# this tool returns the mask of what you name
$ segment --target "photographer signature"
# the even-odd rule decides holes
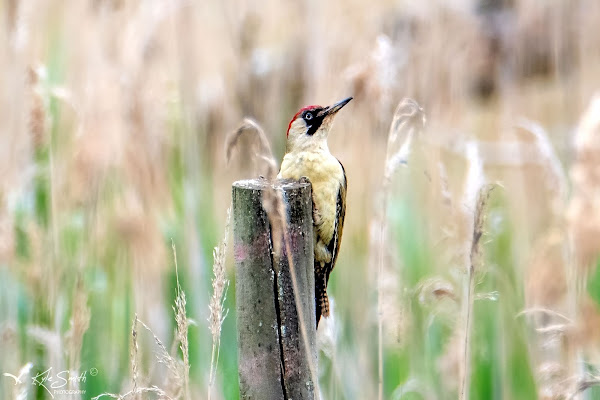
[[[39,386],[43,388],[54,398],[54,392],[58,391],[66,387],[70,383],[71,385],[76,384],[85,383],[89,372],[86,370],[80,373],[68,370],[63,370],[53,375],[52,366],[44,371],[37,373],[36,375],[31,377],[31,383],[35,386]],[[19,376],[8,373],[4,373],[3,375],[11,378],[15,381],[15,385],[23,383],[22,379],[23,375],[28,375],[32,365],[28,364],[26,370],[21,370]],[[93,376],[97,375],[98,371],[96,368],[91,368],[88,375]]]

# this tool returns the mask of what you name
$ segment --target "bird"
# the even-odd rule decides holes
[[[330,106],[311,105],[301,108],[294,116],[289,123],[287,132],[286,151],[282,161],[278,178],[298,180],[306,177],[312,185],[314,256],[315,310],[317,330],[321,316],[328,318],[330,311],[327,287],[330,275],[336,263],[340,248],[346,210],[347,177],[342,163],[329,152],[327,141],[336,113],[352,100],[351,96]]]

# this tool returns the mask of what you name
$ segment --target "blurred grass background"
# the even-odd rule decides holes
[[[246,115],[258,120],[269,135],[277,160],[283,156],[287,122],[305,104],[329,104],[351,95],[355,100],[340,113],[328,144],[346,168],[349,182],[346,225],[340,256],[330,284],[335,307],[333,318],[320,329],[320,385],[324,399],[374,399],[378,393],[377,324],[383,323],[383,397],[391,399],[457,399],[464,367],[469,364],[469,399],[599,399],[600,327],[600,104],[589,106],[600,85],[600,3],[595,0],[465,0],[418,2],[408,0],[303,2],[111,0],[63,1],[0,1],[0,372],[15,374],[30,362],[29,378],[48,369],[88,372],[77,397],[87,399],[105,392],[124,393],[132,388],[132,324],[136,313],[168,348],[174,343],[176,279],[170,240],[178,250],[179,278],[187,297],[187,315],[195,322],[189,327],[191,399],[208,398],[212,341],[208,325],[213,249],[223,237],[232,181],[250,177],[251,160],[244,151],[227,167],[224,160],[224,140]],[[474,209],[465,198],[473,165],[481,165],[483,181],[499,182],[487,208],[480,266],[476,271],[468,360],[464,359],[465,320],[462,309],[471,231],[467,222]],[[388,128],[396,106],[403,97],[413,97],[424,109],[427,120],[407,163],[393,176],[386,213],[382,213],[382,185]],[[220,360],[211,398],[238,398],[233,264],[229,257],[226,272],[232,282],[225,301],[229,312],[222,327]],[[174,379],[156,357],[155,339],[143,330],[138,334],[140,385],[155,385],[173,395]],[[49,393],[28,379],[16,387],[11,377],[0,376],[0,398],[50,399]],[[382,284],[378,294],[377,258],[384,248]],[[386,236],[377,234],[383,222]]]

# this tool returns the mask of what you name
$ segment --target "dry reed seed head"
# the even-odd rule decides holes
[[[417,102],[408,98],[404,98],[399,104],[396,110],[389,129],[384,178],[386,185],[396,170],[402,165],[406,164],[410,155],[414,135],[420,133],[424,126],[426,121],[424,112]]]
[[[469,165],[465,181],[461,203],[462,207],[462,215],[459,217],[461,221],[457,225],[457,236],[460,238],[461,248],[460,254],[463,259],[460,263],[473,269],[473,264],[476,259],[478,252],[479,239],[482,233],[478,224],[478,219],[482,217],[479,207],[485,185],[486,178],[484,173],[483,162],[480,156],[477,144],[471,141],[465,143],[465,156]]]
[[[188,320],[186,314],[186,299],[185,292],[180,291],[175,300],[175,305],[173,308],[175,315],[177,326],[177,331],[178,339],[182,340],[183,338],[187,339]]]
[[[438,277],[433,278],[429,278],[420,283],[417,288],[418,298],[422,304],[431,304],[445,299],[449,299],[456,303],[459,300],[454,286],[451,282]]]
[[[229,285],[229,281],[226,277],[225,270],[226,255],[228,240],[227,242],[230,227],[231,213],[231,205],[227,210],[227,215],[223,239],[219,245],[213,249],[213,272],[214,276],[212,282],[213,293],[209,305],[210,312],[209,321],[209,327],[213,337],[213,341],[218,340],[221,332],[222,323],[227,314],[227,310],[224,310],[224,303],[226,299],[226,295]]]
[[[477,200],[473,233],[473,238],[471,252],[472,267],[475,265],[480,265],[481,249],[481,239],[484,233],[484,227],[487,214],[487,205],[492,192],[498,185],[494,184],[486,184],[480,188]]]
[[[156,209],[151,205],[145,204],[141,194],[133,188],[129,187],[122,192],[116,195],[115,200],[117,207],[116,211],[104,209],[109,215],[101,221],[96,228],[102,232],[98,234],[98,241],[103,242],[110,239],[116,231],[123,244],[130,253],[133,260],[132,266],[134,270],[146,274],[152,274],[158,277],[168,265],[168,251],[163,244],[164,239],[158,225],[158,215],[152,211]]]
[[[467,214],[475,215],[479,197],[481,193],[481,189],[486,182],[486,178],[483,165],[483,161],[480,155],[478,143],[471,141],[465,143],[464,151],[465,156],[469,165],[465,181],[465,186],[463,196],[463,203],[466,207]]]
[[[385,322],[383,326],[383,337],[386,345],[402,345],[402,341],[405,337],[404,332],[408,331],[409,325],[407,318],[411,313],[404,309],[404,304],[398,301],[398,294],[402,289],[398,266],[403,264],[398,257],[399,251],[397,241],[385,239],[389,237],[383,222],[383,210],[379,207],[379,215],[370,222],[369,233],[369,265],[378,265],[381,256],[383,263],[380,277],[375,274],[369,274],[370,285],[377,286],[381,304],[381,314],[375,313],[370,313],[370,317],[375,323],[375,318]]]
[[[472,218],[467,218],[472,227],[472,238],[470,244],[470,252],[468,252],[468,260],[466,261],[467,271],[463,284],[462,310],[464,318],[464,339],[462,349],[463,354],[460,366],[461,384],[459,394],[460,399],[465,399],[469,398],[471,374],[471,335],[473,320],[473,307],[475,299],[475,289],[477,284],[475,274],[482,271],[481,242],[483,231],[486,208],[490,193],[494,186],[489,184],[480,186],[479,185]],[[480,180],[479,174],[482,174],[480,162],[478,155],[472,158],[471,167],[467,176],[467,190],[465,191],[467,199],[471,200],[473,188]],[[473,145],[471,149],[477,149]],[[470,205],[474,203],[466,203]]]
[[[66,349],[69,354],[70,369],[79,369],[81,347],[83,343],[83,336],[88,330],[91,317],[91,311],[87,304],[88,301],[87,296],[82,279],[80,277],[76,284],[73,302],[73,309],[70,321],[71,328],[66,334]]]
[[[169,376],[165,376],[165,379],[169,384],[173,384],[175,387],[175,391],[181,391],[185,384],[185,371],[182,371],[183,367],[182,363],[177,360],[172,356],[163,343],[154,333],[149,326],[139,319],[137,319],[138,323],[152,335],[159,351],[154,354],[158,362],[159,363],[165,365],[170,373],[170,376],[174,379],[166,379]],[[145,390],[148,388],[138,388],[138,390]]]
[[[577,155],[584,155],[588,152],[595,156],[600,149],[600,93],[597,93],[592,99],[587,109],[583,115],[579,124],[574,141],[575,149],[577,151]]]
[[[257,175],[263,176],[270,181],[276,178],[277,170],[277,163],[273,155],[269,142],[263,129],[258,123],[251,119],[245,118],[239,127],[233,132],[227,136],[225,145],[226,153],[226,160],[228,165],[232,157],[233,153],[239,146],[242,136],[249,136],[250,148],[244,150],[249,154],[253,157],[255,173]]]
[[[454,326],[453,332],[445,346],[443,355],[437,360],[437,368],[446,387],[452,389],[457,389],[460,381],[460,376],[462,357],[462,350],[464,338],[464,328],[463,324],[456,323]]]
[[[133,246],[139,246],[143,244],[143,240],[139,238],[143,237],[146,230],[146,222],[147,216],[144,211],[142,202],[137,193],[133,190],[128,190],[121,196],[121,203],[118,210],[116,223],[117,233],[120,234],[123,240]]]
[[[593,387],[600,386],[600,377],[591,373],[587,373],[586,376],[581,378],[577,381],[576,388],[567,398],[570,400],[575,399],[577,395],[584,392],[589,389]]]
[[[531,307],[540,306],[557,309],[558,310],[564,307],[564,301],[568,291],[564,265],[565,261],[565,243],[567,243],[566,234],[560,229],[555,229],[550,231],[534,245],[525,283],[526,287],[525,293],[527,305]]]
[[[600,94],[593,98],[581,120],[575,136],[576,161],[571,170],[571,177],[573,181],[573,194],[567,212],[569,227],[574,243],[577,260],[580,266],[592,265],[600,254]]]
[[[538,367],[536,375],[537,381],[539,385],[539,395],[541,399],[562,399],[567,398],[571,384],[567,375],[568,371],[559,362],[544,362]]]
[[[553,147],[548,134],[541,125],[533,121],[522,119],[516,126],[533,137],[533,145],[534,145],[541,163],[544,168],[546,184],[554,196],[552,203],[553,211],[556,215],[560,215],[564,210],[568,194],[568,178],[560,160]]]
[[[414,291],[414,297],[428,314],[449,326],[453,326],[460,317],[458,314],[460,311],[460,290],[459,285],[441,277],[427,278],[420,282]],[[409,308],[403,312],[411,314]]]
[[[596,302],[586,294],[584,294],[579,305],[579,314],[575,326],[568,333],[572,333],[569,338],[574,346],[585,349],[588,356],[596,362],[600,359],[600,348],[598,344],[600,343],[600,329],[597,328],[600,326],[600,308]]]
[[[368,111],[382,119],[386,118],[389,112],[391,112],[393,94],[397,91],[398,81],[397,76],[399,75],[404,55],[397,48],[397,43],[394,43],[390,37],[384,34],[381,34],[376,37],[374,45],[367,59],[351,65],[344,71],[344,77],[352,86],[352,92],[357,99],[366,99],[365,105],[371,107]]]
[[[138,336],[138,316],[136,312],[132,325],[132,329],[131,334],[132,338],[131,361],[132,374],[133,390],[135,394],[138,386],[138,368],[139,361],[138,356],[139,352],[138,341],[137,334]]]
[[[179,282],[177,257],[176,248],[173,240],[172,243],[172,248],[176,274],[177,286],[177,292],[173,309],[175,314],[176,326],[176,337],[179,342],[181,351],[183,356],[183,363],[178,365],[184,370],[180,372],[182,381],[178,381],[175,387],[176,393],[183,392],[185,400],[189,400],[189,371],[190,367],[189,356],[188,331],[188,326],[189,322],[186,313],[186,298],[185,293],[182,289]]]
[[[0,192],[0,210],[7,210],[4,212],[0,212],[0,263],[10,264],[9,263],[15,255],[16,251],[15,223],[5,203],[5,199]]]
[[[229,281],[226,277],[225,270],[226,255],[231,218],[231,214],[232,206],[230,205],[227,210],[227,215],[223,238],[220,244],[213,249],[213,272],[214,276],[212,281],[213,293],[209,303],[210,314],[208,319],[209,323],[209,328],[212,335],[212,348],[208,392],[208,398],[210,399],[212,395],[212,389],[215,381],[219,358],[220,350],[220,337],[223,323],[228,313],[224,306],[226,299],[227,290],[229,286]]]
[[[34,69],[30,67],[28,70],[28,80],[31,90],[31,103],[29,117],[29,130],[31,135],[33,147],[38,149],[45,145],[47,140],[46,135],[46,112],[43,98],[42,98],[38,75]]]

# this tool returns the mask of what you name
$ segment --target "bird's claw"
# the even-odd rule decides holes
[[[308,177],[304,176],[300,177],[299,181],[301,184],[310,183],[311,183]]]

